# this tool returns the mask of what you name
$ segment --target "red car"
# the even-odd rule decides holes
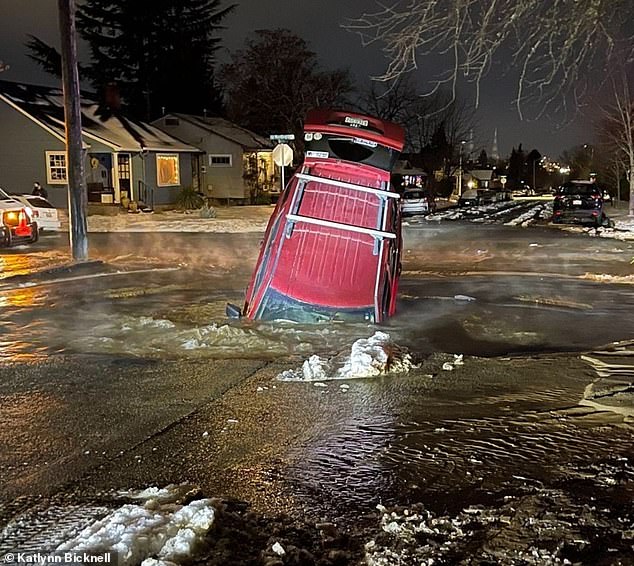
[[[269,221],[257,264],[247,291],[243,314],[250,319],[265,320],[285,319],[303,323],[338,320],[380,322],[394,313],[400,269],[401,241],[401,210],[398,193],[390,185],[390,173],[404,145],[404,133],[400,126],[368,116],[333,110],[315,110],[308,113],[304,127],[305,159],[284,190]],[[228,306],[228,314],[242,314],[234,307]]]

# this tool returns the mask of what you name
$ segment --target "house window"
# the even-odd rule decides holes
[[[66,152],[52,151],[46,151],[46,162],[47,180],[48,184],[67,184],[68,180],[67,173],[67,165]]]
[[[157,186],[175,186],[180,185],[179,158],[178,154],[157,154],[156,158],[157,162]]]
[[[210,167],[232,167],[232,154],[209,154],[209,163]]]

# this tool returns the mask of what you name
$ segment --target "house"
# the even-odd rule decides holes
[[[243,201],[249,198],[253,199],[260,194],[279,192],[275,166],[272,157],[273,145],[271,141],[222,118],[214,117],[205,117],[176,113],[170,113],[153,122],[156,127],[197,147],[205,153],[201,176],[201,186],[206,195],[217,199]]]
[[[400,184],[404,189],[411,188],[423,188],[426,186],[427,174],[422,168],[414,167],[408,159],[398,159],[393,170],[393,176],[401,175],[400,176],[402,180]]]
[[[469,172],[470,179],[468,180],[472,182],[474,188],[482,188],[487,189],[492,187],[492,183],[495,179],[494,175],[494,171],[491,169],[471,169]]]
[[[81,113],[82,127],[82,141],[85,154],[84,166],[89,202],[117,204],[125,197],[135,201],[140,200],[151,206],[174,203],[182,187],[200,188],[199,172],[201,151],[149,124],[129,119],[117,111],[103,111],[93,98],[82,95]],[[30,193],[34,181],[39,181],[47,190],[50,201],[57,207],[66,207],[68,202],[67,165],[63,96],[60,88],[55,88],[0,81],[0,122],[4,130],[0,140],[0,186],[9,192]]]

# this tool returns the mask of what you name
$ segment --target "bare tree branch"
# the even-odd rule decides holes
[[[630,0],[475,0],[394,0],[388,3],[377,3],[378,10],[363,14],[343,27],[359,34],[364,45],[380,44],[390,63],[377,80],[392,81],[406,73],[423,68],[430,77],[428,84],[430,94],[447,85],[455,96],[459,81],[473,82],[475,89],[475,105],[479,104],[481,84],[490,71],[494,62],[506,62],[507,71],[516,74],[515,106],[522,117],[529,102],[542,102],[542,113],[548,106],[560,111],[580,103],[580,95],[605,71],[614,54],[627,58],[634,55],[633,27],[634,5]]]
[[[629,215],[634,217],[634,90],[632,86],[633,77],[631,64],[620,67],[620,72],[611,79],[612,102],[603,108],[603,120],[599,130],[599,134],[604,146],[614,157],[616,163],[623,163],[628,174],[630,196],[629,201]]]

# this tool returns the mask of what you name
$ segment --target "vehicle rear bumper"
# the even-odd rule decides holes
[[[593,209],[578,209],[580,210],[568,211],[554,211],[553,218],[554,222],[573,223],[581,224],[586,223],[593,223],[602,218],[603,214],[601,210]]]
[[[37,230],[37,225],[33,223],[26,224],[29,230],[26,234],[24,230],[18,230],[18,226],[0,226],[0,235],[2,240],[5,240],[7,234],[10,234],[10,241],[9,245],[17,245],[27,243],[31,243],[33,240],[34,231]]]

